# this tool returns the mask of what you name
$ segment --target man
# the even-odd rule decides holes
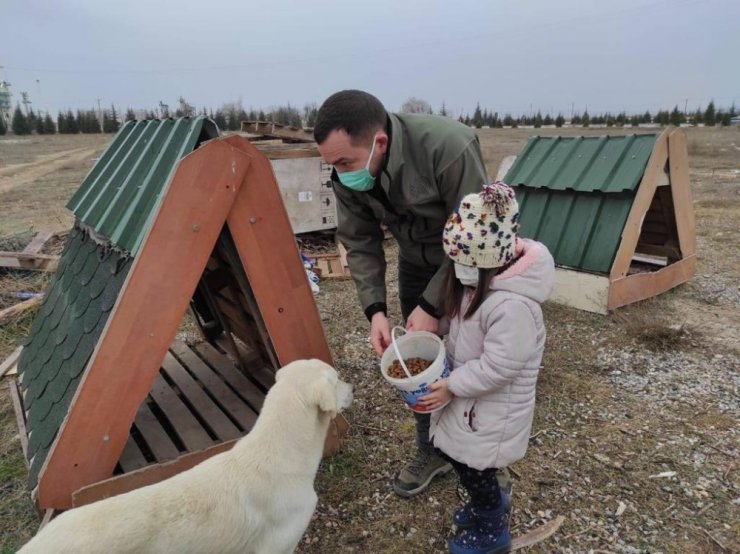
[[[406,330],[437,332],[443,304],[442,291],[447,268],[451,264],[444,254],[441,239],[444,222],[465,194],[479,191],[488,181],[477,136],[471,129],[449,118],[417,114],[389,114],[376,97],[360,90],[345,90],[330,96],[319,109],[314,135],[319,151],[326,162],[334,166],[332,177],[338,212],[338,238],[346,246],[348,263],[365,314],[371,323],[370,341],[379,357],[389,345],[391,327],[387,314],[382,222],[388,227],[399,246],[399,297]],[[450,471],[452,467],[436,454],[429,440],[429,414],[416,414],[417,456],[394,478],[393,487],[397,494],[408,497],[422,492],[434,477]]]

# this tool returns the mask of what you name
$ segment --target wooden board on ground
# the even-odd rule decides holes
[[[52,272],[56,269],[59,258],[59,256],[41,254],[29,252],[12,252],[2,251],[0,254],[0,267],[23,270],[34,270]]]
[[[41,303],[43,296],[36,296],[4,309],[0,311],[0,325],[6,321],[19,316],[24,312],[36,306]]]
[[[13,375],[17,373],[17,363],[23,348],[22,346],[18,346],[0,365],[0,378],[6,375]]]

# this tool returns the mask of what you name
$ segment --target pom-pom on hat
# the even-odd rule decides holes
[[[445,225],[443,233],[443,248],[448,257],[458,264],[482,268],[495,268],[505,266],[514,259],[516,238],[519,225],[519,208],[513,189],[504,183],[499,181],[484,186],[480,193],[467,194],[461,201],[457,211],[450,215]]]

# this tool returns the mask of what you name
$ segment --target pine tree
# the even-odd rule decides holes
[[[613,127],[615,122],[614,118],[608,112],[604,117],[605,122],[607,127]]]
[[[78,122],[73,113],[71,109],[69,109],[65,117],[66,121],[67,133],[70,134],[76,134],[80,132],[79,126]]]
[[[543,121],[543,125],[548,126],[553,125],[553,119],[550,115],[549,113],[544,117]]]
[[[646,111],[643,115],[641,119],[641,123],[646,123],[648,124],[652,122],[652,117],[649,111]]]
[[[219,108],[215,113],[214,117],[212,118],[214,122],[217,126],[220,132],[221,131],[227,130],[228,124],[225,115]]]
[[[120,122],[118,120],[118,114],[116,110],[114,105],[112,103],[110,113],[104,112],[104,125],[103,132],[108,133],[115,133],[119,130],[120,126]],[[106,122],[106,116],[108,117]]]
[[[35,120],[35,128],[37,135],[41,135],[45,134],[44,121],[42,117],[38,116]]]
[[[46,134],[56,134],[56,128],[53,120],[48,112],[45,115],[43,122],[44,132]]]
[[[541,128],[543,123],[543,118],[540,111],[538,110],[533,120],[533,124],[535,128]]]
[[[587,127],[590,125],[591,119],[589,115],[587,110],[585,110],[581,119],[581,123],[583,127]]]
[[[131,107],[126,110],[125,119],[126,122],[130,121],[134,121],[136,120],[136,116],[134,111]]]
[[[37,128],[37,120],[38,118],[32,108],[30,109],[29,109],[26,117],[27,117],[28,126],[29,130],[29,133]]]
[[[580,125],[581,123],[581,116],[577,114],[574,114],[570,122],[571,125]]]
[[[678,110],[677,104],[671,112],[669,118],[671,125],[679,126],[685,121],[685,117],[683,113]]]
[[[443,102],[439,113],[440,116],[447,117],[448,115],[445,104],[444,100]]]
[[[7,124],[6,124],[4,115],[0,112],[0,136],[4,136],[7,132]]]
[[[15,135],[26,135],[31,133],[31,129],[28,122],[28,118],[22,112],[19,105],[17,105],[12,119],[11,127]]]
[[[703,117],[705,125],[710,126],[714,126],[716,122],[716,114],[714,102],[711,100],[707,107]]]
[[[555,118],[554,123],[557,128],[561,128],[565,122],[565,119],[561,113],[558,113],[557,117]]]
[[[483,121],[481,109],[479,104],[478,102],[472,119],[472,123],[475,127],[476,128],[480,129],[482,127]]]
[[[640,123],[640,116],[634,115],[630,117],[630,123],[632,127],[638,127]]]

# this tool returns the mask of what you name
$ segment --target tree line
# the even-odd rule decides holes
[[[672,125],[677,126],[684,124],[714,126],[729,126],[733,117],[737,116],[738,112],[734,104],[729,109],[716,108],[714,101],[710,101],[705,110],[699,109],[692,112],[684,112],[676,106],[671,110],[661,110],[652,115],[650,111],[639,114],[633,114],[629,115],[624,111],[617,113],[589,114],[587,109],[581,114],[573,114],[568,122],[560,112],[554,117],[548,113],[544,115],[539,110],[533,115],[522,115],[514,118],[510,113],[500,116],[497,112],[481,109],[480,104],[477,105],[472,117],[468,115],[458,117],[459,121],[469,126],[480,128],[485,126],[494,128],[528,126],[538,127],[551,126],[561,127],[567,123],[573,126],[589,127],[591,125],[603,125],[607,127],[620,126],[631,126],[636,127],[642,124]],[[437,115],[449,116],[444,103]]]
[[[123,122],[139,119],[154,119],[202,115],[211,118],[222,131],[239,131],[242,121],[251,120],[267,121],[295,127],[314,127],[318,110],[317,103],[307,103],[301,110],[289,104],[265,110],[246,109],[239,103],[227,103],[215,110],[203,108],[197,110],[180,97],[178,107],[172,111],[162,101],[157,108],[137,112],[128,107],[122,118],[113,104],[101,113],[92,109],[59,111],[56,121],[48,114],[37,114],[30,108],[26,114],[17,104],[12,117],[10,128],[15,135],[40,134],[116,133]],[[547,126],[561,127],[567,123],[574,126],[604,125],[608,127],[638,126],[642,124],[675,125],[687,124],[713,126],[727,126],[738,113],[734,104],[729,109],[717,108],[711,100],[705,109],[698,109],[692,112],[684,112],[676,106],[671,110],[661,110],[653,114],[648,110],[642,114],[613,113],[591,114],[586,110],[580,114],[573,114],[568,121],[561,112],[554,116],[548,113],[543,115],[539,109],[535,114],[515,116],[509,113],[502,115],[477,104],[472,116],[467,114],[458,116],[459,121],[469,126],[480,128],[485,126],[494,128],[528,126],[538,127]],[[434,114],[431,104],[422,99],[411,97],[402,106],[401,112]],[[4,119],[0,116],[0,135],[4,135],[9,129]],[[444,101],[437,115],[450,117]]]

